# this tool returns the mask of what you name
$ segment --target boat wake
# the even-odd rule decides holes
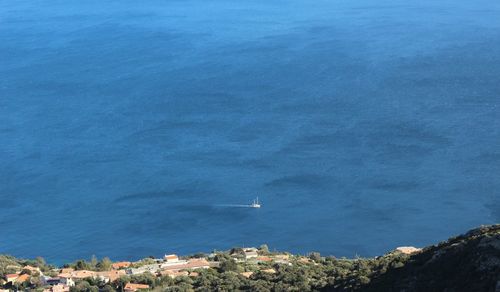
[[[215,207],[219,207],[234,208],[255,208],[251,205],[234,204],[219,204],[215,205]]]
[[[235,204],[224,204],[214,205],[217,207],[226,207],[243,208],[260,208],[261,206],[261,204],[259,203],[258,196],[256,200],[253,200],[252,204],[247,205]]]

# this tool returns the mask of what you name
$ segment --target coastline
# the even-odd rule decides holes
[[[113,262],[109,258],[80,260],[58,267],[48,264],[41,258],[30,260],[19,259],[5,255],[0,255],[0,285],[5,290],[37,290],[49,292],[62,291],[84,291],[88,288],[112,291],[135,291],[143,289],[155,290],[184,285],[187,291],[202,290],[215,283],[219,288],[220,282],[230,277],[229,282],[244,290],[260,283],[272,291],[278,287],[299,288],[303,291],[338,290],[369,290],[375,287],[384,287],[392,285],[417,285],[414,279],[432,277],[429,271],[444,265],[453,268],[471,264],[474,269],[466,269],[470,279],[478,271],[478,280],[467,279],[471,285],[483,283],[491,286],[496,281],[493,275],[499,275],[500,269],[500,225],[490,225],[477,228],[443,242],[422,249],[408,246],[399,247],[383,255],[371,258],[336,258],[332,256],[323,256],[315,252],[305,255],[295,255],[285,252],[270,252],[268,246],[235,248],[230,250],[184,256],[167,254],[162,258],[146,258],[135,262],[123,261]],[[454,263],[462,257],[461,266]],[[301,274],[310,275],[306,280]]]

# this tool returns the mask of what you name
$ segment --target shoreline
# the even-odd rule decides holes
[[[298,255],[285,252],[271,252],[266,244],[258,247],[237,247],[224,251],[215,251],[209,254],[201,253],[182,256],[167,254],[161,258],[145,258],[135,262],[125,261],[112,261],[108,258],[99,259],[92,257],[90,261],[78,260],[58,267],[48,264],[40,257],[32,260],[19,259],[6,255],[0,255],[0,285],[5,291],[18,290],[38,290],[48,292],[71,291],[86,291],[89,285],[98,290],[117,291],[137,291],[143,289],[152,290],[184,285],[190,289],[202,289],[225,280],[230,276],[232,285],[240,285],[237,290],[264,283],[272,290],[284,285],[289,288],[304,286],[302,291],[318,291],[329,288],[340,291],[366,289],[373,286],[393,285],[393,283],[422,276],[424,282],[440,271],[433,272],[436,267],[448,266],[452,269],[461,268],[454,263],[459,257],[464,257],[461,262],[480,270],[477,283],[486,283],[491,286],[500,271],[500,257],[497,262],[492,258],[500,253],[500,224],[479,227],[440,243],[422,248],[407,246],[399,247],[383,255],[365,258],[337,258],[333,256],[323,256],[313,251],[307,255]],[[303,280],[302,274],[310,274],[312,278]],[[300,284],[291,279],[302,279]],[[411,265],[420,265],[418,270]],[[478,266],[474,266],[477,261],[482,263]]]

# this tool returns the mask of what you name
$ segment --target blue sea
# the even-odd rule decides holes
[[[480,225],[500,222],[500,2],[495,0],[376,0],[147,0],[0,0],[0,252],[26,258],[42,256],[56,265],[81,258],[110,256],[112,260],[132,260],[169,253],[187,254],[267,243],[271,250],[353,257],[379,255],[401,245],[426,246]],[[231,206],[250,203],[258,196],[263,206],[259,209]]]

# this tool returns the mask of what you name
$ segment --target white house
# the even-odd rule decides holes
[[[243,248],[244,253],[245,257],[245,259],[257,258],[258,256],[258,249],[256,248]]]

